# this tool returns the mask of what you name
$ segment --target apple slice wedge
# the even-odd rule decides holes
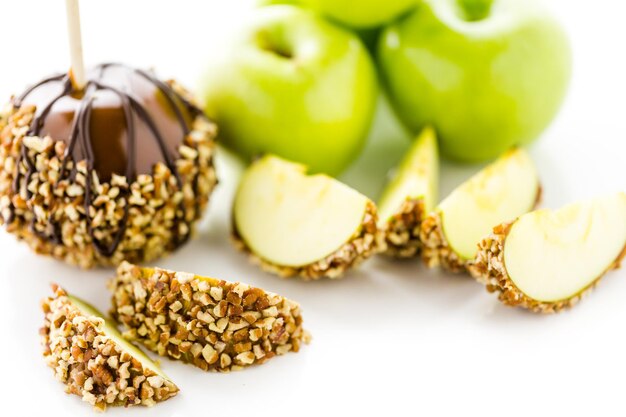
[[[618,267],[626,252],[626,192],[568,205],[556,211],[538,210],[521,216],[516,221],[495,227],[492,234],[481,241],[475,262],[469,269],[473,276],[486,285],[489,292],[498,291],[500,300],[506,305],[523,307],[534,312],[553,313],[574,305],[588,291],[595,286],[607,271]]]
[[[490,232],[494,225],[509,221],[533,209],[539,200],[541,190],[535,167],[528,154],[521,148],[509,150],[499,158],[452,191],[422,223],[420,234],[423,246],[422,258],[429,267],[440,266],[455,272],[463,271],[475,257],[480,240]]]
[[[54,296],[43,300],[42,305],[45,316],[44,326],[41,331],[45,357],[49,366],[54,369],[56,378],[65,384],[67,392],[81,396],[83,400],[93,405],[96,410],[104,411],[108,405],[119,406],[144,405],[150,406],[176,395],[179,389],[142,351],[124,339],[112,323],[104,319],[102,314],[85,302],[68,294],[61,288],[53,284]]]
[[[412,145],[384,190],[378,206],[379,214],[378,226],[384,234],[386,245],[385,254],[401,258],[409,258],[419,254],[421,247],[419,236],[421,223],[425,215],[431,212],[435,205],[438,197],[439,160],[437,143],[435,133],[432,128],[428,127],[421,132]]]
[[[159,354],[194,365],[202,369],[223,372],[240,369],[245,366],[263,363],[275,356],[298,351],[303,343],[308,342],[309,335],[302,327],[302,318],[298,304],[284,297],[241,283],[233,283],[213,278],[155,268],[144,268],[123,262],[118,268],[116,277],[110,282],[110,288],[113,292],[113,316],[129,329],[123,335],[131,340],[135,340]]]
[[[273,156],[265,156],[252,164],[244,174],[236,193],[233,210],[233,237],[238,248],[250,254],[252,260],[266,270],[284,277],[297,275],[305,279],[317,279],[322,277],[335,278],[342,276],[344,272],[376,252],[379,247],[380,235],[376,226],[377,214],[375,205],[366,197],[336,180],[323,174],[307,175],[305,166]]]

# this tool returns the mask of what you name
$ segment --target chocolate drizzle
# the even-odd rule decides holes
[[[37,110],[26,136],[41,136],[45,132],[55,140],[61,140],[67,143],[61,165],[60,175],[54,187],[65,179],[74,180],[77,175],[77,163],[83,159],[86,163],[85,190],[83,200],[88,230],[94,247],[101,256],[110,257],[117,249],[125,233],[128,221],[130,186],[140,173],[150,174],[152,172],[139,172],[138,159],[145,166],[152,166],[157,162],[163,162],[175,177],[178,187],[182,190],[182,180],[176,166],[176,151],[190,132],[190,121],[202,114],[201,110],[187,100],[169,85],[157,79],[149,73],[138,69],[134,69],[115,63],[105,63],[95,68],[83,91],[74,91],[69,75],[63,74],[47,78],[28,89],[12,102],[16,109],[27,103],[33,94],[52,86],[61,88],[59,92],[36,102]],[[121,223],[110,242],[100,242],[92,229],[89,209],[94,202],[93,180],[94,174],[105,180],[112,175],[124,175],[129,186],[122,192],[126,202]],[[126,155],[117,152],[113,145],[109,154],[100,156],[93,145],[99,145],[98,149],[109,149],[108,143],[98,143],[108,139],[108,131],[96,130],[97,140],[94,134],[94,105],[104,93],[116,97],[120,101],[111,110],[123,112],[124,126],[117,126],[104,117],[101,126],[114,133],[116,128],[124,131]],[[69,99],[80,99],[77,109],[66,113],[72,116],[69,137],[64,137],[52,128],[47,133],[45,128],[56,103]],[[13,184],[13,191],[18,194],[23,184],[28,199],[32,198],[32,192],[27,188],[32,176],[36,171],[35,162],[29,157],[27,148],[22,145],[17,164],[18,168]],[[34,226],[35,219],[30,226],[31,230],[39,236],[56,244],[62,244],[61,225],[50,216],[46,232],[39,232]],[[146,96],[150,99],[161,98],[164,104],[152,105],[156,109],[173,113],[176,122],[169,121],[169,135],[163,134],[164,118],[156,120],[145,102]],[[176,246],[188,239],[189,233],[184,233],[182,237],[177,223],[174,228]],[[107,82],[107,71],[115,68],[120,74],[114,83]],[[142,83],[148,83],[151,87],[144,96],[132,89]],[[175,217],[177,222],[188,217],[183,202],[178,205],[183,215]],[[197,194],[197,173],[191,184]],[[19,168],[24,163],[26,167],[26,173],[22,175]],[[142,141],[141,153],[138,147],[139,137]],[[67,168],[70,160],[74,162],[72,168]],[[154,153],[151,148],[156,146],[158,153]],[[95,165],[102,161],[100,169]],[[179,134],[171,135],[172,130]]]

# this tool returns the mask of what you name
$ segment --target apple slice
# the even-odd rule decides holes
[[[67,392],[81,396],[83,400],[89,403],[102,412],[108,405],[117,406],[143,405],[150,406],[176,395],[179,389],[144,353],[123,338],[113,324],[104,319],[101,313],[87,303],[67,294],[63,289],[53,284],[54,296],[43,300],[42,305],[45,316],[45,323],[41,331],[44,348],[44,356],[49,366],[54,369],[56,378],[65,384]]]
[[[475,263],[470,268],[470,272],[492,292],[498,290],[500,299],[504,304],[526,308],[534,312],[551,313],[572,306],[601,279],[605,272],[618,267],[626,252],[626,193],[618,193],[613,195],[568,205],[556,211],[539,210],[523,215],[512,223],[497,226],[491,235],[481,241]]]
[[[423,217],[433,209],[438,197],[438,173],[439,167],[437,142],[434,130],[429,127],[423,130],[411,147],[383,192],[379,205],[379,216],[378,227],[383,231],[386,243],[386,249],[384,253],[393,256],[406,258],[415,256],[420,253],[421,243],[419,236],[420,228]]]
[[[233,237],[239,249],[248,252],[254,262],[260,264],[263,269],[285,277],[298,275],[305,279],[336,278],[377,251],[380,239],[376,224],[377,212],[374,204],[366,197],[345,185],[323,174],[307,175],[305,166],[287,161],[274,156],[265,156],[252,164],[244,174],[235,197],[233,213]]]
[[[439,205],[422,223],[420,237],[423,243],[422,257],[429,267],[440,265],[449,270],[456,272],[464,270],[475,257],[479,241],[492,230],[493,225],[512,220],[534,208],[540,196],[540,186],[534,165],[527,153],[521,149],[512,149],[459,186],[447,197]]]
[[[122,262],[110,287],[113,292],[113,316],[129,329],[123,336],[140,342],[149,349],[163,355],[192,364],[204,370],[213,370],[224,372],[240,369],[244,366],[263,363],[277,355],[299,351],[301,344],[308,342],[309,335],[302,327],[302,318],[298,304],[281,296],[240,283],[233,283],[183,272],[177,272],[156,268],[143,268]]]

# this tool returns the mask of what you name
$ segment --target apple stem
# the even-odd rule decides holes
[[[457,1],[464,13],[467,20],[470,21],[478,21],[483,19],[489,15],[490,10],[494,0],[457,0]]]

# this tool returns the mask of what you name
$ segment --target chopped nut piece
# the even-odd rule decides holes
[[[144,344],[149,349],[161,354],[193,364],[204,370],[215,370],[225,372],[254,363],[263,363],[275,355],[292,351],[297,352],[302,344],[308,342],[308,334],[303,331],[299,305],[278,295],[245,285],[196,276],[186,278],[185,284],[192,293],[184,303],[185,294],[175,272],[154,268],[142,268],[126,263],[122,263],[110,285],[113,295],[113,306],[112,315],[121,323],[129,328],[129,337]],[[148,302],[137,302],[137,282],[147,294],[142,298]],[[242,301],[254,295],[256,302],[247,304]],[[162,310],[171,312],[166,317],[158,312]],[[161,325],[153,326],[158,320],[165,320]],[[208,302],[202,295],[211,295]],[[252,322],[256,328],[248,330]],[[238,307],[240,311],[235,311],[232,307]]]
[[[278,311],[276,307],[274,306],[273,306],[266,309],[262,312],[264,316],[276,317],[278,315]]]
[[[181,302],[179,301],[175,301],[175,302],[171,304],[169,308],[173,311],[176,312],[180,310],[183,306]]]
[[[210,323],[209,325],[209,329],[218,333],[223,333],[227,326],[229,322],[228,318],[221,318],[215,323]]]
[[[279,346],[276,350],[276,353],[280,355],[287,353],[292,347],[290,344],[285,344],[287,345],[283,345]]]
[[[199,343],[194,343],[192,346],[190,351],[193,356],[194,357],[198,357],[201,353],[203,349],[202,345]]]
[[[222,288],[218,287],[211,287],[210,292],[210,296],[216,301],[221,301],[223,296],[223,292]]]
[[[250,352],[239,353],[235,358],[235,361],[242,365],[249,365],[253,363],[255,359],[255,357],[254,353]]]
[[[199,321],[200,320],[208,324],[211,323],[212,323],[216,320],[215,319],[209,312],[200,311],[197,313],[197,317]]]
[[[207,344],[203,347],[202,351],[202,355],[207,362],[207,363],[212,364],[216,362],[218,358],[218,354],[216,350],[209,344]]]

